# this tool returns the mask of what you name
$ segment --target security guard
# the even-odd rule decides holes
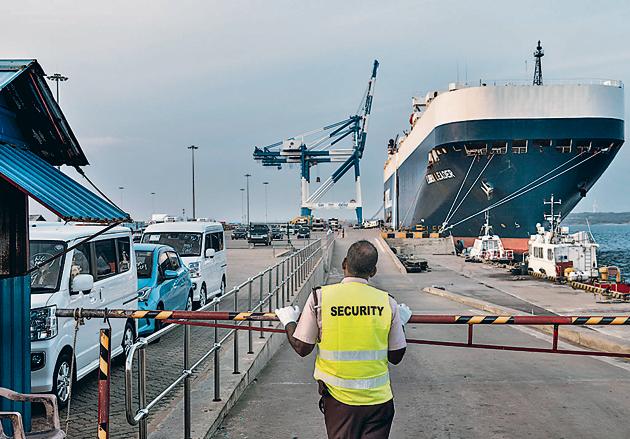
[[[385,292],[368,285],[368,279],[376,274],[378,255],[376,248],[368,241],[362,240],[351,245],[342,264],[345,276],[340,284],[330,285],[314,290],[308,299],[301,317],[297,306],[274,310],[285,328],[289,342],[296,352],[303,357],[309,354],[318,345],[314,376],[318,382],[321,396],[320,407],[324,414],[328,437],[332,439],[353,438],[388,438],[394,415],[393,397],[389,378],[388,361],[397,365],[403,358],[406,348],[403,326],[410,318],[411,312],[405,304],[399,305]]]

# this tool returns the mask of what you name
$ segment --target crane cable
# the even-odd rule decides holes
[[[602,150],[600,150],[574,165],[551,177],[519,193],[517,193],[520,189],[505,197],[501,200],[449,226],[447,229],[451,229],[456,226],[480,214],[495,208],[527,193],[536,188],[553,180],[580,165],[600,154]],[[533,182],[525,186],[526,187],[532,184]],[[538,180],[543,177],[539,177]]]

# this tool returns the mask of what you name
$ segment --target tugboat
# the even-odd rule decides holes
[[[540,223],[536,224],[537,233],[531,236],[528,243],[528,271],[548,278],[557,280],[566,279],[570,281],[588,281],[598,278],[597,250],[599,246],[588,232],[582,231],[570,234],[568,227],[560,226],[561,220],[561,213],[554,214],[555,206],[560,205],[562,200],[555,200],[553,194],[549,200],[543,203],[550,206],[550,214],[545,214],[544,219],[551,225],[547,231]]]
[[[492,227],[489,223],[489,212],[485,211],[485,221],[479,237],[475,239],[473,246],[469,250],[468,257],[465,261],[472,262],[480,262],[484,261],[495,262],[512,262],[514,258],[513,251],[504,249],[503,244],[499,236],[495,234],[492,234]]]

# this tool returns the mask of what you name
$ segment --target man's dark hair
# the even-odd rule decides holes
[[[352,244],[348,250],[346,257],[346,268],[349,273],[354,276],[367,278],[372,274],[376,266],[378,259],[378,254],[377,250],[373,244],[366,240],[361,240]]]

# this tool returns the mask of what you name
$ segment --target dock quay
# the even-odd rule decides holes
[[[523,437],[523,426],[532,426],[527,437],[584,437],[602,432],[611,437],[624,437],[626,429],[620,420],[630,401],[625,393],[630,389],[629,366],[624,361],[583,357],[421,346],[409,346],[403,363],[390,369],[396,407],[396,413],[391,438],[422,437],[440,438],[461,437]],[[347,231],[346,238],[336,240],[329,283],[340,280],[342,273],[333,271],[340,263],[349,245],[358,239],[370,239],[379,251],[378,272],[372,284],[390,292],[398,301],[407,303],[416,314],[493,314],[500,309],[538,315],[572,311],[578,313],[628,313],[627,304],[613,304],[602,309],[594,305],[591,296],[566,286],[558,286],[538,281],[511,281],[501,270],[481,264],[465,264],[462,257],[439,255],[430,257],[431,272],[405,273],[381,239],[378,231]],[[285,343],[255,382],[249,387],[212,437],[217,438],[280,437],[320,437],[324,427],[323,417],[317,409],[317,386],[312,377],[313,356],[299,359]],[[522,327],[479,327],[476,334],[483,342],[548,347],[551,337],[533,329]],[[466,328],[434,325],[409,325],[406,336],[445,340],[466,341]],[[601,339],[624,344],[623,335],[596,327],[606,336]],[[426,292],[436,285],[443,296]],[[517,296],[530,289],[536,291],[530,296]],[[547,299],[535,304],[536,294]],[[573,298],[567,306],[562,306],[565,297]],[[561,340],[560,346],[570,346]]]

